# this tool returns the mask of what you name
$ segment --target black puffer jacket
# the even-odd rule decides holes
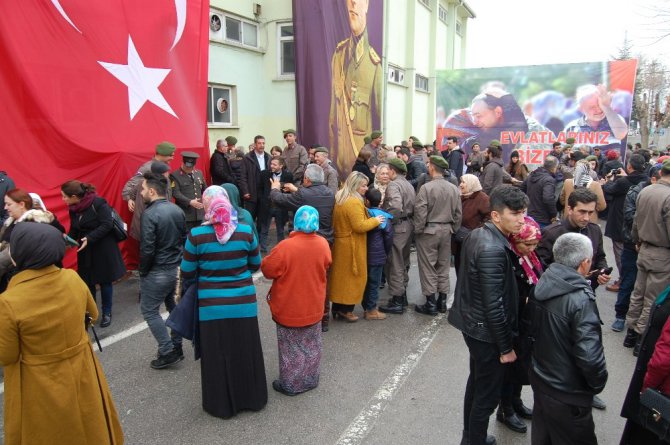
[[[450,323],[465,334],[480,341],[497,344],[500,354],[509,353],[513,348],[513,338],[517,332],[518,293],[514,271],[514,254],[511,250],[508,241],[496,226],[489,222],[482,227],[474,230],[466,237],[461,250],[461,261],[456,285],[454,303],[448,317]]]
[[[613,181],[609,181],[602,186],[602,188],[608,202],[608,216],[604,235],[610,237],[613,241],[624,242],[623,232],[624,218],[624,203],[626,199],[626,195],[631,187],[642,182],[649,177],[640,172],[634,172],[627,176],[619,176]]]
[[[534,338],[531,381],[539,381],[541,388],[565,403],[590,406],[593,395],[601,392],[604,388],[608,378],[602,341],[601,322],[595,300],[595,295],[588,281],[575,270],[559,263],[553,263],[543,274],[534,290],[534,298],[530,299],[532,317],[531,326],[531,333]]]
[[[426,165],[421,156],[416,156],[411,156],[407,165],[407,173],[406,178],[415,189],[418,190],[417,183],[421,174],[426,173],[427,175],[427,169]]]
[[[529,199],[528,214],[539,223],[546,225],[551,223],[551,221],[556,215],[556,176],[543,167],[539,167],[531,173],[522,186],[522,190],[527,194]]]
[[[179,207],[163,198],[154,201],[147,206],[141,217],[141,228],[140,257],[138,271],[140,276],[144,278],[151,270],[165,270],[176,269],[182,258],[183,247],[186,239],[186,225],[184,212]]]

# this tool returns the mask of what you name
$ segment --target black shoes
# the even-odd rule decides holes
[[[467,431],[463,431],[463,434],[462,439],[460,445],[470,445],[469,436],[468,438],[469,435]],[[491,435],[487,435],[485,440],[485,444],[488,445],[496,445],[496,441],[495,437]]]
[[[103,314],[102,319],[100,325],[101,328],[105,328],[111,325],[111,314]]]
[[[511,406],[503,408],[504,407],[499,406],[496,415],[496,419],[500,422],[504,424],[509,429],[518,433],[527,433],[527,425],[519,418],[514,410]]]
[[[183,352],[181,346],[177,346],[170,353],[163,355],[159,355],[157,359],[151,361],[150,366],[154,369],[163,369],[179,362],[184,359]]]
[[[402,314],[404,310],[403,300],[403,296],[393,296],[389,301],[387,305],[379,307],[379,311],[385,313],[398,314]]]
[[[437,305],[434,294],[432,295],[426,295],[426,303],[423,305],[415,305],[415,311],[422,314],[434,316],[438,314]]]
[[[524,419],[531,420],[532,418],[532,410],[524,405],[522,400],[520,399],[514,399],[512,403],[513,408],[515,413],[520,417]]]
[[[592,407],[599,410],[603,410],[606,409],[606,403],[600,398],[599,397],[594,395],[593,398],[592,403]]]
[[[447,311],[447,295],[444,293],[440,293],[439,292],[438,297],[436,304],[438,312],[442,313],[446,313]]]
[[[630,329],[627,329],[626,335],[623,342],[623,346],[627,348],[633,348],[636,344],[638,340],[639,334],[632,329],[628,328]]]
[[[288,396],[295,396],[299,394],[299,393],[292,392],[285,389],[278,380],[273,380],[272,385],[273,389],[278,392]]]

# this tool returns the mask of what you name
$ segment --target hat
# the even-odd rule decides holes
[[[429,157],[430,162],[434,165],[441,168],[445,169],[449,169],[449,165],[447,161],[441,156],[435,155]]]
[[[420,142],[422,141],[414,140],[412,144],[412,148],[416,149],[417,150],[423,150],[424,148],[423,144]]]
[[[295,130],[290,128],[290,129],[283,130],[283,135],[285,138],[287,134],[291,134],[295,135],[296,133],[296,131]]]
[[[157,174],[161,174],[161,175],[169,171],[170,168],[168,164],[164,162],[158,161],[153,161],[150,167],[150,171],[153,173]]]
[[[327,148],[325,147],[320,146],[315,148],[314,149],[314,153],[324,153],[328,154],[329,152]]]
[[[573,137],[569,137],[571,138],[566,138],[566,144],[571,145],[573,145],[575,142],[575,138]]]
[[[396,158],[394,158],[388,161],[389,165],[402,172],[405,173],[407,172],[407,167],[405,163],[405,162],[400,159]]]
[[[670,156],[666,155],[665,155],[658,158],[657,163],[663,164],[666,160],[670,160]]]
[[[238,140],[233,136],[229,136],[225,138],[226,143],[230,146],[237,144]]]
[[[662,164],[662,168],[661,169],[663,173],[670,173],[670,159],[666,159]]]
[[[364,142],[366,145],[371,143],[371,139],[372,140],[370,136],[365,136],[364,138]]]
[[[615,150],[612,149],[607,151],[606,156],[608,160],[615,160],[618,158],[618,154],[616,150]]]
[[[501,144],[499,140],[494,140],[496,139],[492,140],[491,140],[487,146],[488,147],[486,148],[491,147],[501,148]]]
[[[598,160],[596,156],[594,155],[590,155],[586,157],[585,160],[590,162],[591,161],[595,161],[597,162]]]
[[[420,139],[415,136],[410,136],[410,138],[414,141],[416,141]]]
[[[169,156],[173,155],[176,149],[175,145],[167,141],[163,141],[156,146],[155,151],[156,154],[164,156]]]
[[[182,157],[182,158],[187,159],[187,158],[192,159],[197,159],[201,156],[198,153],[187,151],[181,153]]]
[[[382,132],[378,130],[376,130],[371,133],[371,139],[376,139],[382,136]]]
[[[513,150],[510,155],[510,158],[515,158],[513,157],[520,158],[520,156],[518,150]]]
[[[571,159],[575,161],[578,161],[586,158],[586,155],[582,152],[578,150],[571,153]]]

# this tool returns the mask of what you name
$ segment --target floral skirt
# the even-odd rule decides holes
[[[322,351],[322,338],[321,323],[319,322],[311,326],[299,328],[285,327],[277,324],[277,331],[279,359],[280,382],[283,388],[290,392],[299,393],[307,391],[314,388],[318,385],[320,372],[320,363]]]

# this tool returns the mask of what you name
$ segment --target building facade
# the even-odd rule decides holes
[[[209,34],[210,38],[208,105],[208,124],[210,148],[214,149],[217,140],[232,135],[238,139],[238,146],[249,146],[257,134],[265,136],[267,149],[274,145],[283,146],[282,129],[296,127],[295,69],[292,9],[292,0],[210,0]],[[382,126],[386,143],[395,144],[413,134],[425,142],[431,142],[435,137],[436,88],[435,74],[438,70],[461,68],[465,64],[467,22],[476,16],[463,0],[386,0],[384,4],[384,45],[382,61],[386,80],[384,84]]]

